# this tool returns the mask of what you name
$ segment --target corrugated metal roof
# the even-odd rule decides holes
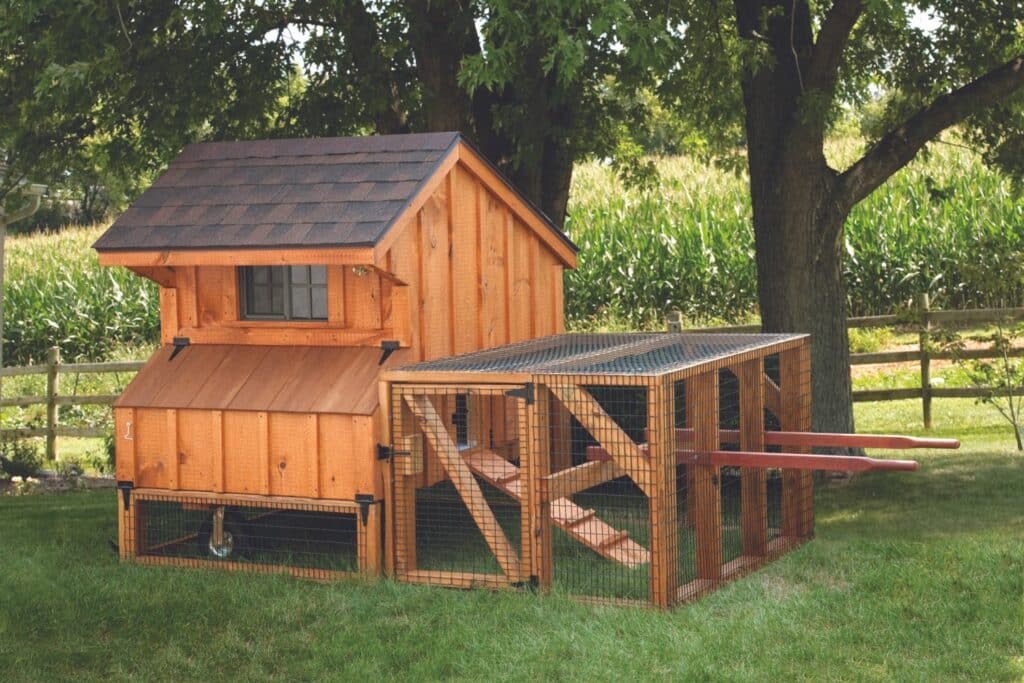
[[[157,351],[126,388],[114,405],[121,407],[214,410],[233,410],[371,415],[378,405],[377,381],[381,350],[376,348],[212,345],[194,345],[186,347],[171,361],[172,346],[167,345]],[[384,367],[390,367],[408,360],[408,350],[400,350],[392,355]]]
[[[746,352],[763,351],[806,337],[802,334],[605,333],[600,334],[575,333],[550,336],[480,351],[423,362],[399,368],[401,372],[486,373],[520,373],[536,375],[601,375],[658,376],[679,370],[729,358]]]
[[[428,133],[400,135],[202,143],[189,145],[169,167],[93,245],[98,251],[135,251],[205,249],[370,247],[376,244],[463,138],[457,133]],[[560,238],[571,244],[536,208],[530,205]]]

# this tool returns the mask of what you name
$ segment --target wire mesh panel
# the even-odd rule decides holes
[[[126,542],[141,563],[223,568],[275,573],[288,573],[305,578],[331,579],[366,569],[367,521],[370,511],[361,512],[355,504],[340,505],[286,504],[281,502],[175,495],[168,493],[135,491],[125,512]]]
[[[392,463],[395,519],[395,566],[399,578],[409,581],[462,587],[509,585],[529,581],[528,556],[523,543],[527,489],[520,459],[520,401],[506,393],[516,387],[392,386],[392,413],[394,442]]]
[[[546,546],[538,550],[545,558],[541,585],[576,595],[608,600],[649,600],[651,595],[651,556],[652,516],[648,495],[651,466],[646,452],[649,388],[605,377],[600,385],[578,377],[548,377],[538,391],[533,453],[537,454],[536,470],[542,481],[543,522]]]

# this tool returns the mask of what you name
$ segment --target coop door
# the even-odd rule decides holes
[[[550,382],[537,410],[538,415],[535,430],[538,475],[544,482],[542,525],[543,537],[537,552],[542,559],[540,574],[544,583],[550,581],[555,589],[582,596],[612,600],[647,600],[650,592],[650,540],[651,520],[649,498],[640,483],[649,478],[647,461],[643,451],[648,421],[646,388],[633,386],[594,386],[568,378]]]
[[[524,419],[523,400],[508,395],[506,388],[454,387],[412,387],[393,384],[392,393],[392,468],[394,499],[394,545],[396,574],[405,581],[465,587],[510,585],[523,581],[530,571],[524,569],[523,528],[526,518],[526,480],[520,468],[520,434]]]

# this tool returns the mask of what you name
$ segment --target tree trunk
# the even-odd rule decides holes
[[[801,108],[812,45],[810,17],[806,1],[781,3],[776,0],[768,3],[780,10],[767,20],[768,40],[775,61],[747,74],[742,84],[746,117],[746,135],[762,326],[765,332],[799,332],[812,334],[812,427],[817,431],[853,432],[853,419],[846,312],[846,298],[841,265],[842,230],[848,210],[839,200],[839,176],[828,165],[824,155],[824,120],[813,121]],[[760,29],[761,1],[736,0],[739,33],[745,36]]]
[[[764,206],[765,202],[756,202],[762,207],[753,211],[757,259],[759,298],[763,329],[767,332],[802,332],[811,334],[812,362],[812,424],[815,431],[854,432],[849,361],[849,345],[846,324],[846,296],[841,265],[840,240],[829,235],[840,235],[844,217],[828,204],[829,193],[823,188],[832,178],[825,173],[816,180],[805,176],[799,188],[778,187],[778,178],[751,175],[752,195],[786,196],[774,206]]]

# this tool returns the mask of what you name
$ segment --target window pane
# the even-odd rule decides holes
[[[310,271],[311,281],[313,284],[326,285],[327,277],[326,270],[326,266],[319,265],[321,266],[310,266]]]
[[[270,267],[264,266],[258,266],[249,268],[253,282],[257,284],[265,284],[269,282],[270,278]]]
[[[267,286],[254,285],[250,291],[250,296],[248,302],[248,313],[256,315],[266,315],[270,313],[270,296],[271,288]]]
[[[310,304],[309,289],[306,287],[293,285],[291,289],[291,317],[299,319],[310,319]]]
[[[274,286],[271,291],[271,301],[270,312],[275,315],[284,315],[284,286]]]
[[[327,298],[326,287],[314,287],[311,289],[312,307],[312,318],[317,319],[327,319]]]
[[[290,268],[291,274],[291,282],[297,284],[304,284],[308,282],[309,270],[309,266],[293,266]]]

